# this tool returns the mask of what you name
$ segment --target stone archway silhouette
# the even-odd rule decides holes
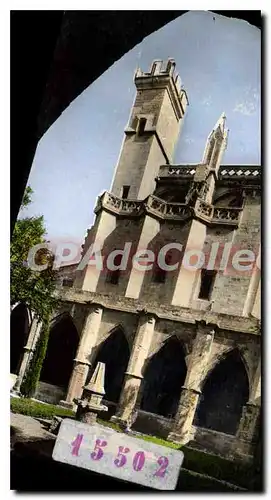
[[[114,329],[99,347],[91,373],[95,370],[97,363],[101,362],[105,363],[105,394],[104,399],[110,402],[117,403],[119,399],[124,379],[125,372],[129,361],[130,353],[129,346],[123,330],[120,326]]]
[[[184,348],[180,342],[176,337],[172,337],[166,341],[159,351],[152,356],[145,370],[143,384],[143,390],[141,402],[141,410],[148,412],[153,413],[167,417],[174,417],[177,411],[182,387],[184,383],[187,371]]]
[[[208,375],[202,385],[202,393],[195,416],[194,423],[197,426],[233,435],[236,433],[242,412],[242,408],[247,402],[249,398],[249,381],[245,365],[243,361],[239,350],[236,348],[227,353],[214,367]]]
[[[76,353],[79,340],[79,336],[71,316],[68,314],[64,314],[55,319],[50,329],[50,333],[49,338],[46,355],[44,361],[40,377],[40,381],[61,387],[65,390],[68,386],[69,381],[73,368],[73,364]]]
[[[18,303],[14,308],[11,313],[10,320],[10,373],[18,374],[20,363],[23,353],[24,346],[26,345],[31,322],[30,317],[29,311],[27,307],[24,303]]]

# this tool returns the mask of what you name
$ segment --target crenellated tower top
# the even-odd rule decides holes
[[[187,94],[183,87],[179,76],[175,70],[175,62],[172,58],[167,61],[156,60],[152,64],[149,71],[144,72],[139,68],[135,71],[134,79],[136,94],[134,102],[125,132],[125,136],[119,158],[111,188],[112,193],[122,198],[135,199],[145,199],[155,188],[155,180],[161,164],[172,164],[174,151],[183,123],[188,103]]]
[[[138,90],[142,90],[148,88],[163,88],[167,87],[177,111],[179,119],[183,117],[185,112],[186,107],[189,103],[187,94],[184,88],[183,88],[181,79],[179,75],[176,71],[176,64],[173,58],[169,58],[168,61],[158,60],[153,61],[149,72],[144,72],[139,68],[135,71],[134,82]]]

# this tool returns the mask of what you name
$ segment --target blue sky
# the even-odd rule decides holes
[[[260,164],[260,85],[261,37],[260,30],[243,21],[228,18],[201,11],[194,11],[185,14],[151,35],[124,56],[90,86],[73,102],[50,128],[39,142],[28,182],[34,190],[33,203],[22,215],[44,215],[48,238],[69,241],[83,241],[86,231],[92,224],[94,219],[93,210],[97,196],[105,189],[109,189],[123,138],[123,132],[128,120],[135,93],[133,81],[134,71],[138,67],[147,72],[153,59],[174,58],[182,81],[187,91],[190,103],[181,135],[176,148],[174,163],[197,162],[201,160],[207,137],[223,110],[227,117],[227,126],[230,130],[228,145],[223,164]]]

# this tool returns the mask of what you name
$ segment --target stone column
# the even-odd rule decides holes
[[[24,352],[16,382],[11,392],[20,393],[20,389],[22,382],[27,370],[30,360],[35,349],[36,343],[38,339],[40,332],[42,324],[43,323],[39,322],[36,316],[34,316],[31,325],[28,337],[27,343],[24,347]]]
[[[143,378],[142,369],[148,355],[154,333],[156,318],[154,314],[149,314],[144,310],[140,316],[137,330],[127,370],[125,377],[119,402],[116,414],[112,419],[112,421],[123,423],[127,422],[135,406],[140,388],[141,382]]]
[[[66,397],[66,400],[62,400],[59,404],[72,409],[74,405],[73,398],[80,398],[86,381],[91,364],[89,360],[90,355],[93,348],[96,344],[99,330],[101,322],[103,309],[100,305],[93,304],[86,318],[81,337],[74,362],[74,368],[70,379]]]
[[[204,325],[204,322],[198,322],[197,333],[190,358],[184,386],[182,388],[181,396],[179,406],[172,431],[169,434],[168,438],[169,440],[184,444],[190,440],[192,425],[200,394],[201,394],[200,385],[206,373],[206,367],[209,357],[215,332],[214,325]]]
[[[251,387],[249,400],[247,404],[243,406],[242,414],[239,425],[236,435],[237,439],[248,442],[254,444],[257,440],[258,433],[260,421],[261,401],[261,360],[259,359],[258,365],[255,374]]]
[[[261,408],[258,404],[248,402],[247,404],[243,406],[242,414],[239,426],[236,435],[237,439],[238,439],[252,443],[255,443],[257,440],[257,436],[259,428],[260,420],[260,412]]]

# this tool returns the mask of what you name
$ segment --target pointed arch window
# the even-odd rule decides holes
[[[183,346],[176,337],[171,337],[150,360],[144,373],[143,386],[143,393],[141,403],[141,409],[144,411],[169,417],[174,417],[177,411],[182,387],[184,383],[187,371]]]
[[[249,399],[249,383],[246,369],[238,349],[234,349],[223,358],[214,368],[208,376],[203,385],[202,389],[202,393],[195,417],[195,425],[201,427],[233,435],[236,433],[242,413],[242,409]]]
[[[69,314],[63,314],[51,325],[46,355],[43,363],[40,380],[49,384],[55,385],[60,387],[67,388],[71,374],[79,340],[79,336],[72,318]]]
[[[121,327],[117,327],[101,345],[98,351],[93,368],[94,371],[99,361],[105,363],[105,393],[104,400],[117,403],[119,399],[127,366],[129,361],[130,351],[126,337]]]

